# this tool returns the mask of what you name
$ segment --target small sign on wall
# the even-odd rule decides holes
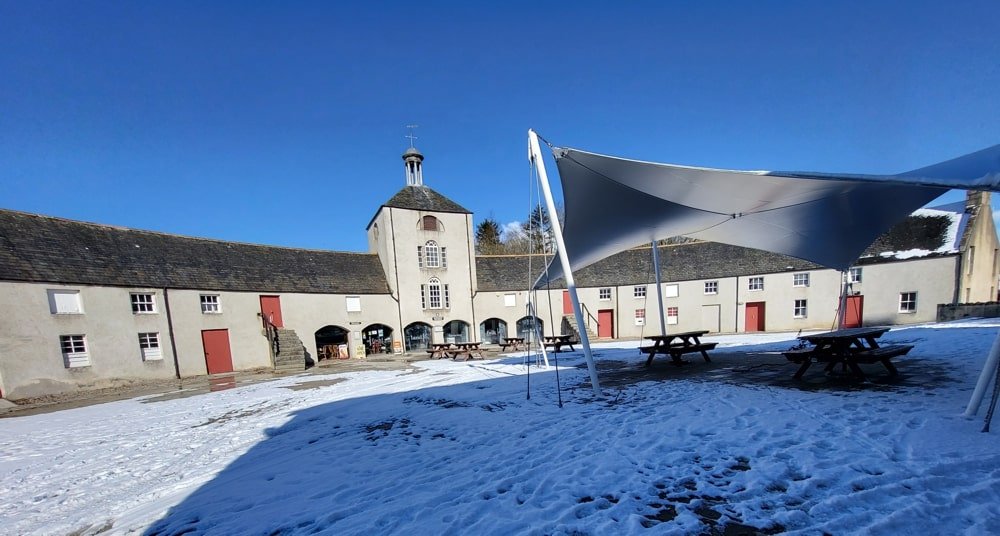
[[[393,348],[394,354],[402,354],[402,345],[400,340],[394,340],[393,343]]]

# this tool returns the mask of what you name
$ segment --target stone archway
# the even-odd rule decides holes
[[[314,335],[318,356],[318,360],[329,359],[346,359],[350,357],[349,350],[349,330],[340,326],[332,325],[328,325],[316,331]]]
[[[404,328],[404,343],[406,351],[424,350],[429,348],[432,340],[432,327],[428,324],[421,322],[415,322],[408,325]]]

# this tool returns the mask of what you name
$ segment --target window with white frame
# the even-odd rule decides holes
[[[709,295],[713,295],[718,294],[719,287],[719,283],[716,279],[712,281],[705,281],[704,286],[704,294]]]
[[[516,307],[516,294],[512,293],[508,293],[504,295],[504,307]]]
[[[222,312],[221,307],[220,296],[216,294],[200,294],[200,300],[201,312],[204,314],[218,314]]]
[[[645,321],[645,309],[635,309],[635,325],[640,326],[644,325]]]
[[[899,313],[915,313],[917,305],[917,292],[900,292],[899,307]]]
[[[748,281],[748,291],[762,291],[764,288],[764,277],[751,277]]]
[[[437,278],[433,278],[425,285],[421,285],[421,298],[422,308],[427,309],[435,309],[450,308],[449,286],[440,282]]]
[[[66,335],[60,336],[60,342],[65,368],[73,368],[90,366],[90,361],[87,349],[85,335]]]
[[[848,276],[848,282],[853,284],[854,283],[862,283],[862,267],[853,267],[849,269]]]
[[[604,301],[611,300],[611,288],[599,288],[599,300]]]
[[[424,246],[417,246],[418,267],[423,268],[447,268],[447,248],[439,246],[435,241],[428,241]]]
[[[675,325],[678,323],[679,313],[679,307],[668,307],[667,310],[666,323],[669,325]]]
[[[346,296],[345,298],[346,312],[361,312],[361,296]]]
[[[634,285],[633,294],[635,298],[645,298],[647,294],[647,287],[644,285],[639,285],[635,286]]]
[[[675,284],[667,284],[664,289],[664,295],[669,298],[674,297],[679,297],[679,285]]]
[[[53,314],[82,314],[83,312],[81,299],[79,290],[49,289],[47,292],[50,311]]]
[[[156,332],[138,333],[141,356],[144,361],[154,361],[163,359],[159,339],[159,334]]]
[[[794,273],[793,276],[793,287],[808,287],[810,283],[809,278],[810,280],[809,273]]]
[[[156,312],[154,294],[152,293],[130,293],[132,312],[138,314],[151,314]]]
[[[794,302],[793,318],[807,318],[807,299],[796,299]]]

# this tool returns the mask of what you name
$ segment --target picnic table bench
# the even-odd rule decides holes
[[[826,364],[825,372],[831,373],[839,363],[844,371],[849,370],[857,377],[863,380],[868,379],[858,365],[880,363],[886,368],[890,376],[898,375],[898,371],[891,361],[892,358],[906,355],[914,345],[879,345],[877,339],[890,328],[848,328],[829,332],[799,337],[799,339],[814,346],[788,350],[782,353],[789,361],[801,365],[793,377],[800,380],[814,362]]]
[[[439,358],[452,357],[450,352],[452,348],[452,343],[433,343],[431,348],[427,349],[427,351],[430,355],[431,358]]]
[[[547,336],[543,337],[543,343],[546,348],[552,348],[553,352],[560,352],[564,346],[568,346],[570,351],[575,351],[573,345],[578,343],[580,341],[573,341],[571,335],[559,335],[557,336]]]
[[[711,362],[707,351],[716,348],[717,342],[702,343],[699,338],[708,333],[707,329],[663,335],[648,336],[643,338],[654,341],[652,345],[639,347],[639,351],[649,355],[645,366],[649,367],[657,354],[670,355],[673,364],[680,365],[687,363],[681,358],[686,353],[700,353],[706,362]]]
[[[477,357],[480,359],[485,359],[480,348],[481,343],[477,342],[461,342],[459,343],[454,343],[456,349],[450,352],[453,358],[458,361],[463,361]]]
[[[514,337],[512,338],[504,338],[504,342],[501,345],[501,351],[506,351],[508,347],[513,347],[514,351],[522,349],[524,345],[525,339],[520,337]]]

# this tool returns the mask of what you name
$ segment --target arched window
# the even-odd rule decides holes
[[[443,227],[439,219],[434,216],[430,215],[426,215],[421,218],[419,227],[423,230],[428,231],[444,231]]]
[[[426,285],[421,285],[421,301],[423,309],[445,309],[450,308],[450,302],[449,289],[447,284],[442,284],[438,278],[431,278]]]
[[[431,240],[422,246],[417,246],[418,266],[421,268],[447,268],[447,248],[439,246],[435,241]]]
[[[406,350],[410,351],[426,349],[430,346],[432,337],[432,327],[426,323],[416,322],[407,326],[404,330],[404,341]]]

